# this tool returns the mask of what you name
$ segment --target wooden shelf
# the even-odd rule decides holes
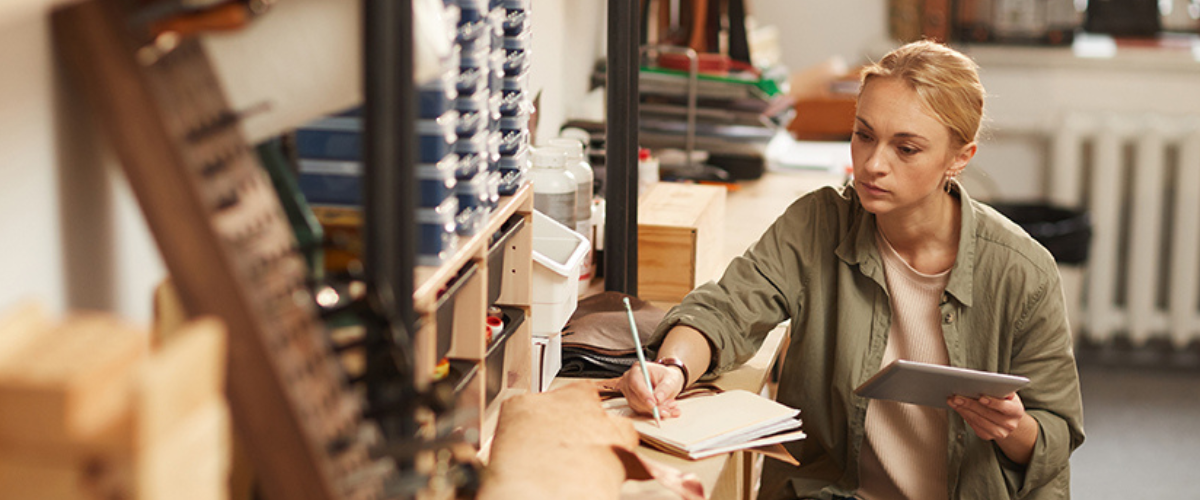
[[[457,237],[457,252],[440,266],[417,266],[415,274],[414,299],[414,308],[418,314],[427,314],[435,311],[439,290],[446,286],[470,260],[485,260],[491,236],[513,215],[519,213],[532,214],[532,187],[527,184],[511,196],[502,197],[496,210],[492,211],[488,224],[476,235],[469,237]]]

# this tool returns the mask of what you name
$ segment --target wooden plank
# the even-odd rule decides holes
[[[226,331],[220,320],[210,317],[191,322],[180,329],[176,337],[167,342],[162,349],[147,361],[139,378],[139,393],[136,405],[136,418],[139,443],[156,442],[172,432],[180,422],[216,401],[223,402],[226,364]]]
[[[531,304],[532,296],[531,284],[532,276],[532,216],[530,212],[518,212],[524,216],[524,227],[517,233],[512,236],[506,244],[502,261],[504,268],[501,272],[502,287],[496,302],[500,304],[518,306],[526,306]]]
[[[89,314],[72,318],[49,334],[40,336],[6,366],[0,376],[0,440],[12,443],[36,443],[51,446],[69,446],[93,439],[126,415],[130,402],[130,381],[137,364],[146,354],[146,334],[121,326],[112,316]]]
[[[7,365],[20,357],[29,345],[48,333],[52,327],[51,321],[44,307],[39,302],[28,301],[15,306],[0,319],[0,371],[4,370]]]
[[[0,453],[0,491],[4,492],[5,498],[49,500],[87,500],[83,487],[83,472],[78,463],[71,462],[45,461],[21,455],[11,456]]]
[[[447,357],[457,359],[482,360],[486,353],[486,278],[486,260],[480,260],[476,262],[478,269],[458,291],[454,299],[452,339]]]
[[[231,451],[231,423],[228,409],[223,400],[215,399],[183,416],[152,441],[142,448],[136,460],[136,484],[137,498],[146,499],[198,500],[222,500],[228,497]]]

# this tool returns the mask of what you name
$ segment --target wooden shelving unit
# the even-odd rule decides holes
[[[484,229],[474,236],[458,238],[457,251],[439,267],[422,266],[416,267],[413,302],[418,324],[414,340],[415,366],[418,386],[432,382],[436,366],[441,359],[439,341],[445,345],[444,333],[450,332],[449,346],[445,356],[453,360],[456,367],[468,367],[453,374],[471,379],[460,381],[457,399],[459,414],[473,416],[463,430],[475,430],[482,444],[491,438],[491,430],[483,427],[483,415],[496,413],[500,401],[512,395],[528,392],[531,386],[531,331],[530,327],[532,256],[532,221],[533,199],[531,186],[526,185],[511,196],[502,197]],[[505,324],[504,349],[498,352],[487,340],[486,310],[493,304],[520,316],[515,325]],[[508,227],[514,227],[522,221],[512,235],[500,242],[492,241]],[[492,304],[488,299],[489,286],[499,286],[498,297]],[[452,319],[452,326],[439,325],[439,319]],[[497,394],[488,401],[489,388]],[[451,288],[455,288],[452,298],[445,296]],[[455,278],[466,279],[465,283],[456,283]],[[495,278],[499,278],[499,284],[490,283]],[[451,308],[448,314],[440,308]]]

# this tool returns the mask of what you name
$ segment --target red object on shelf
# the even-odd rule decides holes
[[[698,73],[725,75],[732,70],[741,70],[756,71],[751,67],[734,61],[728,56],[715,53],[698,53],[697,57]],[[690,71],[690,60],[687,55],[675,53],[661,53],[657,60],[659,67],[686,72]]]

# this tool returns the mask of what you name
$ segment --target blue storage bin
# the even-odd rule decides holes
[[[485,6],[481,7],[474,2],[459,2],[459,8],[460,12],[458,24],[460,28],[465,24],[486,23],[488,13],[491,11]],[[465,3],[470,5],[463,5]]]
[[[507,117],[522,115],[527,115],[530,107],[524,90],[503,90],[501,94],[501,98],[499,110],[502,116]]]
[[[459,154],[474,153],[487,153],[488,147],[489,133],[482,133],[473,135],[459,137],[454,144],[454,152]]]
[[[491,92],[475,92],[477,93],[465,94],[460,93],[455,100],[454,105],[456,110],[460,112],[479,111],[485,111],[489,110],[489,100],[491,97]]]
[[[450,154],[442,161],[435,164],[421,164],[417,165],[418,193],[418,207],[435,207],[443,203],[446,199],[454,197],[454,189],[457,183],[455,172],[458,162],[458,155]]]
[[[526,9],[510,8],[504,10],[503,33],[507,36],[518,36],[529,32],[530,22],[529,11]]]
[[[468,9],[480,11],[484,11],[489,10],[489,0],[454,0],[454,4],[463,9]]]
[[[504,23],[506,12],[504,8],[494,8],[489,11],[488,19],[493,47],[502,47],[502,38],[504,35]]]
[[[501,138],[499,147],[499,151],[502,155],[507,154],[511,155],[517,152],[528,144],[529,134],[528,125],[529,119],[528,115],[518,115],[514,116],[506,116],[502,118],[500,128]]]
[[[487,171],[487,154],[481,153],[457,153],[458,161],[455,171],[455,177],[459,179],[468,179],[482,172]]]
[[[518,76],[526,73],[532,62],[529,57],[530,41],[529,31],[527,31],[521,34],[513,36],[505,36],[503,40],[503,46],[506,53],[504,66],[505,74],[509,76]]]
[[[487,173],[487,203],[489,211],[494,210],[498,207],[500,196],[499,189],[502,179],[502,175],[497,171]]]
[[[471,9],[462,9],[459,20],[457,24],[455,40],[458,43],[467,43],[476,42],[485,37],[490,44],[491,37],[491,25],[487,16],[484,12]]]
[[[418,106],[419,118],[437,118],[454,109],[454,100],[458,95],[453,71],[447,71],[442,78],[439,78],[418,87]],[[489,78],[489,86],[491,81]]]
[[[456,218],[458,210],[458,202],[456,197],[447,198],[441,205],[433,208],[420,208],[416,209],[417,235],[417,264],[423,266],[438,266],[445,262],[454,252],[456,248]]]
[[[362,166],[360,162],[354,161],[307,159],[300,159],[299,164],[298,186],[308,202],[314,204],[352,206],[362,206]]]
[[[296,145],[298,155],[302,158],[326,159],[352,161],[360,161],[362,156],[361,118],[349,116],[329,117],[314,121],[296,130]]]
[[[488,177],[487,173],[481,173],[469,179],[460,179],[455,189],[455,195],[458,205],[458,212],[455,218],[455,229],[458,234],[464,236],[472,236],[479,233],[487,223],[490,212],[487,184]]]
[[[460,179],[472,178],[480,172],[486,171],[488,159],[488,144],[489,135],[485,132],[470,136],[461,136],[454,146],[454,151],[459,157],[459,162],[456,171],[456,177]]]
[[[492,51],[489,57],[489,87],[494,93],[503,90],[503,80],[505,76],[503,68],[503,64],[505,59],[505,53],[503,48],[497,48]]]
[[[456,134],[461,137],[464,136],[472,136],[486,131],[491,117],[489,112],[485,111],[467,111],[460,112],[458,121],[456,127]]]
[[[490,83],[489,76],[489,69],[486,67],[460,67],[457,73],[455,88],[460,94],[473,94],[488,91]]]
[[[529,148],[527,147],[512,154],[506,155],[501,155],[499,163],[499,173],[501,177],[499,187],[499,193],[502,195],[512,195],[524,184],[530,167],[528,156],[529,152]]]
[[[528,182],[528,170],[514,169],[502,169],[499,173],[501,177],[498,189],[500,195],[505,196],[509,196],[513,195]]]
[[[479,42],[459,45],[460,49],[460,53],[458,67],[463,68],[488,68],[488,59],[493,49],[490,39],[485,42]]]
[[[441,161],[452,152],[452,148],[456,141],[455,127],[458,115],[457,111],[450,111],[436,119],[417,119],[418,147],[418,162],[423,163],[436,163]]]
[[[517,76],[526,74],[531,66],[531,61],[528,56],[528,51],[525,49],[513,49],[505,48],[504,72],[506,76]]]

